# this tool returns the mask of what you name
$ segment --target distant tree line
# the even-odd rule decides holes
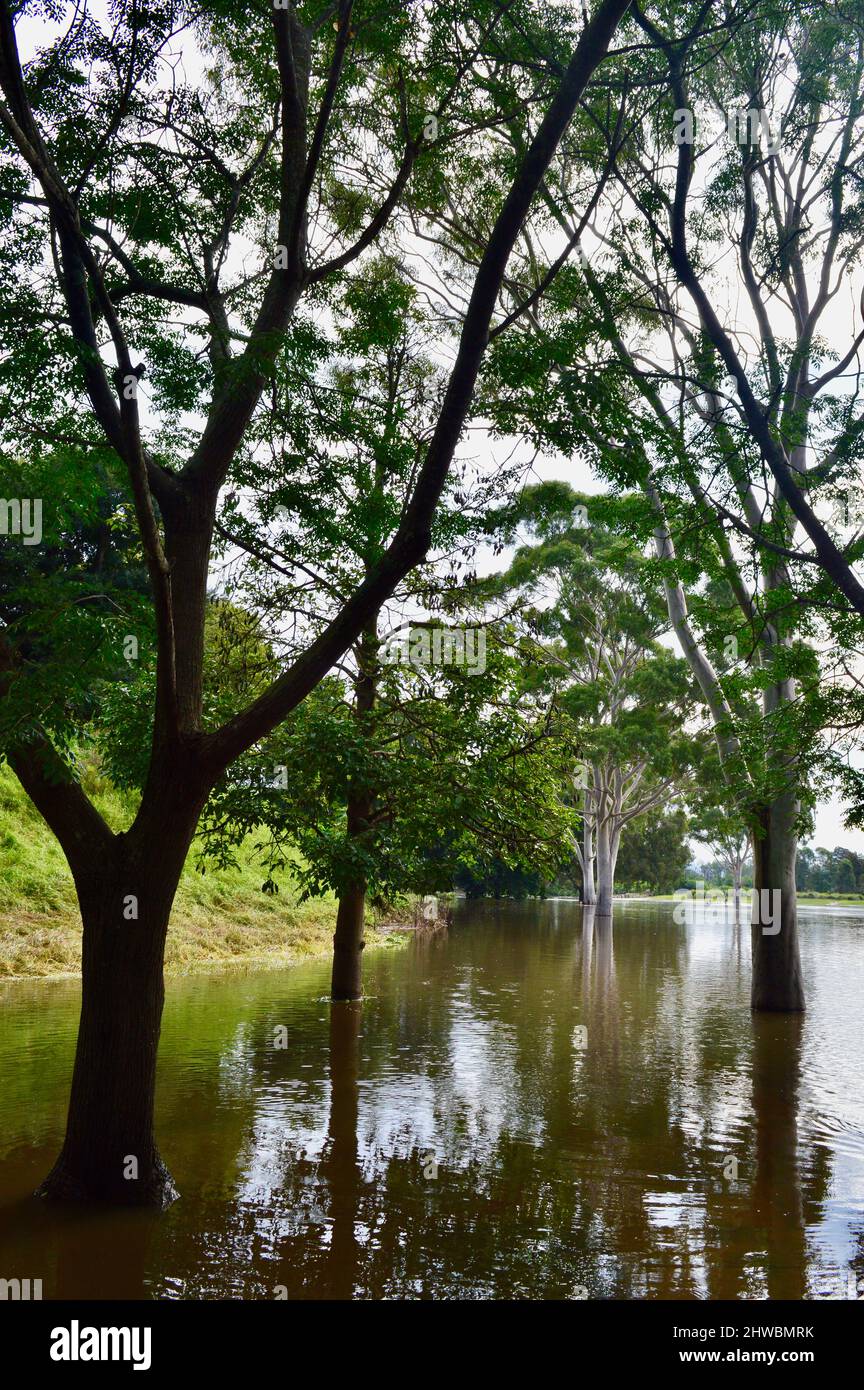
[[[796,871],[796,885],[799,892],[838,893],[864,893],[864,856],[842,846],[831,849],[807,846],[800,849]]]

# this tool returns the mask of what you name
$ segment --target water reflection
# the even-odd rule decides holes
[[[330,1205],[330,1231],[322,1280],[316,1291],[318,1297],[352,1298],[355,1291],[360,1254],[358,1227],[361,1176],[358,1169],[359,1047],[362,1006],[355,1003],[341,1003],[331,1006],[329,1034],[330,1105],[326,1144],[321,1169],[322,1179],[328,1190]]]
[[[766,1292],[770,1299],[799,1299],[806,1294],[805,1226],[798,1160],[798,1122],[801,1044],[804,1022],[794,1017],[759,1015],[752,1018],[753,1034],[752,1075],[752,1098],[755,1127],[755,1172],[751,1188],[750,1219],[756,1242],[766,1249]]]
[[[670,907],[624,905],[612,920],[594,919],[570,902],[462,909],[447,936],[418,939],[407,951],[369,954],[369,999],[361,1006],[325,1002],[326,968],[174,982],[169,991],[160,1082],[160,1135],[184,1198],[165,1215],[68,1213],[37,1207],[27,1199],[60,1134],[74,1027],[74,997],[60,991],[47,1011],[45,986],[8,992],[0,1050],[3,1215],[7,1272],[44,1278],[46,1295],[288,1298],[419,1297],[792,1298],[845,1297],[864,1261],[864,1107],[861,1094],[864,921],[815,914],[802,924],[811,1009],[801,1017],[750,1016],[747,954],[731,909],[676,923]],[[39,1049],[40,1068],[21,1063],[18,1035]],[[288,1047],[273,1045],[277,1030],[287,1030]]]

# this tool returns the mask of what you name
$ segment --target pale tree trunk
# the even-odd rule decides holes
[[[797,854],[797,822],[801,811],[798,791],[800,771],[796,754],[784,755],[779,770],[784,785],[768,805],[757,808],[753,830],[754,888],[751,924],[752,990],[751,1007],[755,1010],[800,1011],[805,1008],[803,981],[798,943],[796,866]],[[769,727],[783,707],[793,703],[798,695],[795,680],[788,678],[768,685],[763,694],[763,716]],[[770,589],[783,582],[784,573],[772,573],[766,577],[766,587]],[[782,641],[772,628],[770,643],[780,645]]]
[[[598,917],[611,917],[613,909],[614,880],[620,836],[620,832],[613,827],[609,819],[602,819],[597,828],[597,886],[596,913]]]
[[[722,860],[732,876],[734,919],[736,923],[740,918],[743,870],[749,844],[749,838],[742,836],[732,839],[728,839],[718,842]]]
[[[710,712],[721,762],[725,764],[738,750],[737,740],[729,733],[720,731],[732,725],[732,712],[724,694],[718,674],[693,632],[690,622],[685,592],[681,584],[664,576],[663,585],[668,615],[680,648],[698,683]],[[676,556],[659,492],[652,477],[644,485],[644,491],[656,514],[658,523],[654,531],[655,554],[660,561],[674,561]]]
[[[795,761],[790,759],[787,767],[789,790],[755,814],[753,830],[754,890],[751,935],[752,976],[751,1009],[801,1011],[805,1006],[798,942],[795,867],[797,852],[795,825],[798,809]],[[666,580],[664,584],[669,616],[682,650],[696,676],[711,711],[722,765],[739,752],[736,740],[720,732],[717,724],[730,725],[731,711],[713,667],[691,631],[683,587]],[[659,519],[655,534],[655,549],[659,559],[676,558],[657,489],[652,480],[645,489]],[[767,718],[783,703],[794,697],[794,682],[788,681],[768,689],[763,700]]]
[[[596,903],[595,873],[595,855],[593,827],[591,817],[587,810],[583,814],[583,841],[581,858],[582,874],[582,905],[591,906]]]

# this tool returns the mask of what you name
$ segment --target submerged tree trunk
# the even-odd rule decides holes
[[[339,898],[336,928],[333,940],[334,950],[331,983],[331,998],[338,1001],[355,1000],[362,997],[362,953],[365,945],[364,934],[366,887],[365,882],[359,881],[348,886]]]
[[[795,793],[790,791],[783,794],[758,815],[758,829],[753,838],[754,864],[754,889],[751,922],[752,978],[751,1008],[755,1010],[800,1011],[805,1008],[803,981],[798,944],[795,870],[797,850],[795,824],[799,808]]]
[[[618,831],[612,829],[609,820],[602,820],[597,829],[597,886],[596,913],[598,917],[611,917],[613,909],[614,879],[620,835]]]
[[[36,1193],[48,1199],[94,1201],[165,1208],[179,1195],[157,1149],[154,1133],[155,1072],[164,998],[163,963],[169,916],[199,807],[183,807],[182,828],[167,807],[164,816],[164,834],[149,833],[146,844],[131,834],[115,838],[113,850],[76,883],[83,925],[81,1013],[64,1144],[56,1164]]]
[[[583,842],[581,859],[582,875],[582,905],[591,906],[596,903],[595,873],[595,853],[592,820],[586,811],[583,817]]]
[[[334,951],[331,981],[331,997],[335,1000],[352,1000],[362,998],[362,954],[364,947],[364,927],[367,884],[364,877],[357,875],[345,888],[339,898],[336,928],[333,940]],[[363,736],[370,741],[372,737],[372,719],[376,701],[379,652],[377,613],[364,629],[356,649],[357,671],[354,682],[355,694],[354,713]],[[349,794],[347,808],[347,835],[349,843],[367,832],[373,804],[371,789],[361,784]]]

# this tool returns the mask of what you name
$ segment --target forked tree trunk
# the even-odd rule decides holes
[[[365,882],[356,882],[348,887],[339,899],[336,928],[333,940],[334,949],[331,984],[331,997],[337,1001],[354,1000],[362,998],[362,953],[365,945],[364,932],[366,889]]]
[[[753,835],[754,888],[751,924],[752,980],[751,1006],[753,1010],[800,1011],[805,1008],[804,992],[798,941],[795,873],[797,846],[795,826],[799,806],[794,792],[786,792],[758,815],[758,831]]]
[[[599,918],[611,917],[613,910],[614,881],[619,841],[619,835],[610,829],[609,820],[600,823],[597,829],[597,884],[596,913]]]
[[[192,790],[192,777],[178,757],[155,774],[147,796],[150,807],[128,833],[118,836],[85,871],[79,863],[75,881],[82,918],[82,1003],[65,1138],[60,1156],[36,1195],[58,1200],[107,1201],[116,1204],[164,1208],[180,1195],[158,1152],[154,1131],[155,1072],[164,998],[163,961],[169,918],[180,877],[205,796],[204,789]]]

